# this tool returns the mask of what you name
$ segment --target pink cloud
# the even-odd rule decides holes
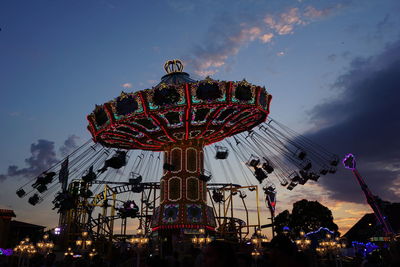
[[[293,33],[294,26],[297,25],[305,25],[306,23],[301,18],[300,13],[298,8],[291,8],[286,12],[282,13],[276,18],[270,15],[265,16],[264,21],[264,22],[269,28],[273,29],[276,33],[280,35],[284,35]]]
[[[122,84],[122,87],[126,89],[131,88],[132,88],[132,84],[130,83],[126,83]]]
[[[258,38],[260,39],[262,43],[266,43],[271,42],[274,35],[273,33],[267,33],[262,35]]]
[[[195,73],[200,76],[204,77],[213,75],[218,71],[216,70],[195,70]]]
[[[215,28],[211,28],[207,37],[212,42],[208,42],[203,46],[197,46],[192,56],[186,60],[190,65],[194,66],[194,72],[200,76],[211,75],[215,74],[219,68],[226,66],[227,61],[230,57],[234,56],[245,46],[251,42],[258,40],[263,43],[270,43],[276,35],[284,35],[293,34],[296,27],[300,26],[304,26],[310,23],[313,19],[322,17],[330,14],[333,9],[318,9],[312,6],[309,6],[303,9],[296,7],[289,8],[284,12],[274,15],[266,13],[262,20],[254,20],[250,23],[240,23],[235,26],[229,25],[215,25]],[[223,26],[227,29],[221,30]]]
[[[328,15],[332,12],[332,8],[320,9],[316,9],[316,8],[312,6],[307,6],[304,12],[304,16],[309,18],[316,19],[314,18],[324,17]]]

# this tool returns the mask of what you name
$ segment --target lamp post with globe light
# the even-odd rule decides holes
[[[91,240],[87,231],[83,231],[82,233],[82,237],[77,239],[75,242],[78,250],[82,251],[83,252],[88,250],[92,244],[92,240]]]
[[[20,241],[19,245],[18,245],[13,249],[16,254],[18,254],[18,267],[22,267],[29,266],[29,261],[30,257],[36,253],[37,251],[34,245],[31,243],[29,238],[27,236],[24,240]]]
[[[136,235],[135,234],[132,238],[128,239],[128,241],[131,245],[132,249],[136,251],[137,257],[137,262],[136,266],[140,266],[140,257],[142,250],[146,247],[149,242],[149,238],[143,234],[143,230],[142,229],[138,229]]]
[[[311,244],[311,240],[306,236],[304,231],[300,231],[300,236],[299,238],[295,240],[295,242],[299,250],[303,250],[307,249],[310,245]]]
[[[51,252],[54,247],[54,243],[53,242],[49,240],[49,236],[50,235],[46,234],[43,236],[43,240],[39,241],[36,245],[40,253],[45,254],[45,255]]]
[[[346,247],[345,243],[341,242],[339,237],[333,237],[331,234],[327,233],[324,240],[321,241],[317,244],[320,245],[316,248],[316,252],[330,261],[334,261],[336,265],[337,266],[341,266],[341,249]]]
[[[257,228],[251,238],[251,242],[254,246],[254,248],[252,252],[251,251],[251,255],[255,260],[257,266],[258,262],[258,259],[261,254],[260,250],[262,249],[262,243],[265,243],[269,241],[267,237],[264,235],[262,235],[261,229]]]
[[[199,230],[199,234],[197,237],[196,235],[192,238],[191,239],[192,244],[196,247],[203,248],[204,245],[206,245],[212,241],[212,239],[208,236],[209,235],[205,236],[205,230],[204,228],[200,228]]]
[[[66,256],[73,256],[74,254],[71,247],[68,247],[67,251],[63,254]]]

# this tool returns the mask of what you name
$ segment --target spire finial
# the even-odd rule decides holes
[[[169,60],[164,64],[164,68],[167,73],[167,74],[181,72],[183,71],[183,65],[181,61],[177,59],[173,59],[175,60]]]

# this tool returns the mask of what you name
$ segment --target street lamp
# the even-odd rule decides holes
[[[97,253],[94,247],[90,253],[89,252],[89,257],[92,259],[96,254],[97,256]]]
[[[325,239],[318,243],[319,245],[318,249],[317,247],[316,250],[317,252],[321,254],[332,254],[332,253],[336,255],[340,254],[340,249],[345,247],[345,244],[341,242],[339,237],[333,238],[331,234],[327,233]]]
[[[148,244],[149,240],[149,238],[143,235],[143,231],[142,229],[138,229],[136,235],[129,239],[128,240],[128,241],[133,247],[137,254],[137,261],[136,265],[139,266],[140,266],[140,262],[141,250]]]
[[[18,262],[18,266],[28,266],[29,264],[29,258],[37,252],[35,247],[31,242],[30,244],[30,240],[28,237],[21,241],[20,241],[19,245],[18,245],[13,249],[19,256]]]
[[[82,233],[82,237],[86,238],[88,236],[88,232],[87,231],[83,231]]]
[[[63,254],[66,256],[69,256],[67,255],[73,256],[74,254],[71,248],[72,247],[68,247],[67,251]]]
[[[210,243],[212,240],[209,236],[205,236],[205,230],[204,228],[200,228],[199,231],[199,236],[197,237],[196,235],[192,238],[191,239],[192,244],[196,246],[202,247],[206,244]]]
[[[191,241],[193,244],[199,246],[200,248],[204,245],[209,243],[213,240],[211,238],[207,236],[208,237],[196,237],[196,236],[192,238]]]
[[[307,249],[310,245],[311,244],[311,240],[306,236],[304,231],[300,231],[300,236],[299,238],[295,240],[295,242],[299,250],[303,250]]]
[[[138,229],[137,232],[138,233],[127,241],[130,243],[138,247],[141,247],[145,245],[149,242],[149,238],[143,235],[143,231],[142,229]]]
[[[87,250],[92,244],[92,240],[90,240],[89,235],[87,231],[83,231],[81,235],[83,237],[76,240],[76,246],[79,248],[77,249]]]
[[[129,238],[129,243],[131,243],[133,245],[141,246],[147,244],[149,242],[149,238],[145,237],[139,237],[141,238],[134,237],[130,239]]]
[[[251,253],[251,254],[253,257],[257,257],[261,255],[261,253],[256,249],[254,249]]]
[[[251,243],[257,248],[261,247],[261,244],[269,241],[267,237],[268,236],[262,235],[261,229],[258,228],[252,236],[251,239]]]
[[[41,253],[46,254],[50,253],[54,246],[54,243],[51,241],[49,241],[49,236],[50,235],[46,234],[43,236],[43,240],[38,242],[36,245]]]
[[[256,232],[257,236],[261,236],[261,232],[262,234],[261,229],[257,228]]]

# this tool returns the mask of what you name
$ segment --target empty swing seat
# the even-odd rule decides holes
[[[206,182],[210,181],[211,179],[211,175],[200,174],[198,178],[199,178],[199,180]]]
[[[326,175],[327,174],[329,170],[324,168],[325,169],[321,169],[320,172],[321,175]]]
[[[306,152],[300,149],[298,149],[295,153],[296,157],[301,160],[304,160],[307,154]]]
[[[289,190],[293,190],[294,187],[297,186],[297,182],[292,181],[288,186],[287,189]]]
[[[252,154],[248,162],[247,161],[247,165],[248,165],[252,167],[257,168],[260,162],[260,159],[257,157],[253,155]]]
[[[36,188],[39,193],[42,193],[46,191],[47,190],[47,186],[43,184],[41,184]]]
[[[130,184],[134,185],[138,185],[139,184],[142,182],[142,176],[139,174],[135,173],[131,173],[131,178],[128,180]]]
[[[260,168],[256,168],[255,171],[255,175],[256,179],[260,182],[258,183],[262,183],[262,181],[268,177],[266,173]]]
[[[225,159],[227,158],[229,153],[228,154],[228,149],[226,147],[216,146],[217,151],[216,154],[215,158],[218,159]]]
[[[23,198],[21,197],[25,196],[26,192],[21,188],[22,189],[19,189],[16,193],[18,197]]]
[[[34,206],[40,201],[38,200],[40,200],[38,195],[36,194],[35,194],[29,198],[28,203]]]
[[[310,180],[317,181],[318,181],[318,180],[320,176],[321,175],[319,175],[315,173],[312,172],[308,174],[310,175],[308,176]]]
[[[274,169],[268,162],[266,162],[262,164],[262,167],[266,172],[270,174],[271,173],[275,170]]]

